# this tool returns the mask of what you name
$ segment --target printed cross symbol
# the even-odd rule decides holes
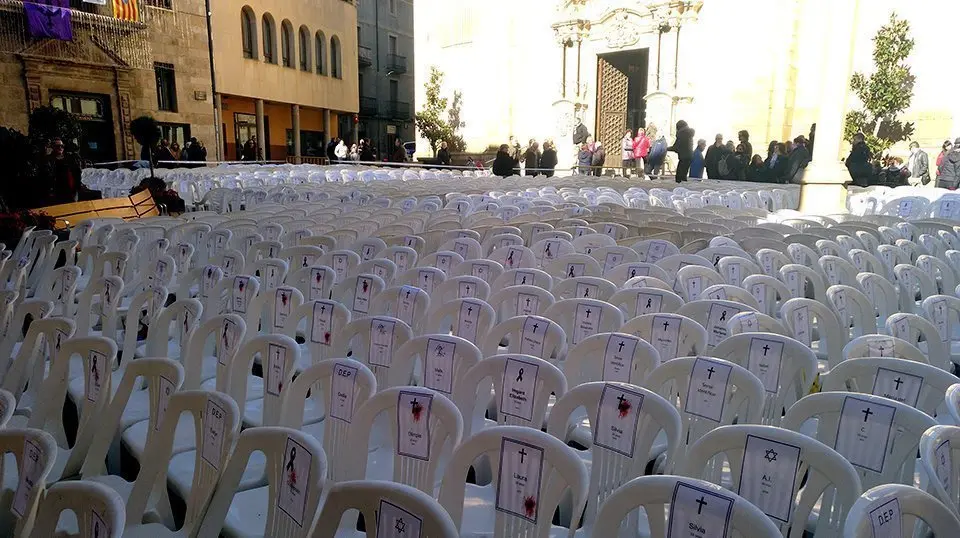
[[[622,350],[625,345],[624,341],[621,341],[618,345],[619,349],[618,351],[622,352]]]
[[[472,306],[469,306],[467,310],[468,316],[472,314]]]
[[[869,407],[865,409],[861,412],[864,414],[864,422],[868,421],[870,415],[874,414],[870,409]]]
[[[535,334],[538,328],[540,324],[536,323],[532,325],[533,331]]]
[[[708,380],[713,378],[712,377],[713,373],[715,373],[715,369],[711,366],[708,370],[707,368],[708,376]]]
[[[762,348],[764,352],[764,356],[767,356],[767,352],[768,352],[770,348],[769,345],[764,345],[764,347]]]
[[[521,448],[520,452],[519,450],[519,454],[521,458],[521,463],[525,462],[524,461],[525,456],[527,453],[524,448]]]
[[[404,520],[401,518],[397,520],[395,527],[395,528],[398,533],[404,533],[405,531],[405,524]]]
[[[528,297],[526,300],[526,306],[529,307],[530,305],[530,300]]]
[[[591,311],[588,307],[585,311],[587,319],[588,317],[589,319],[591,312],[592,314],[592,309]]]
[[[776,451],[772,449],[767,449],[764,458],[769,462],[771,463],[775,461],[776,461],[778,455]]]
[[[698,505],[698,515],[702,514],[702,509],[705,505],[709,504],[705,501],[705,496],[701,496],[701,498],[695,501]]]
[[[896,390],[900,390],[899,389],[900,386],[903,382],[901,378],[902,377],[898,377],[894,382],[896,385]]]
[[[879,346],[879,350],[881,354],[882,355],[885,349],[885,348],[882,344]]]
[[[667,330],[669,326],[669,322],[665,321],[664,322],[663,324],[664,330]]]

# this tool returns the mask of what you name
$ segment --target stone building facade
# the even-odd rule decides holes
[[[140,22],[122,21],[112,17],[112,6],[76,2],[72,15],[73,41],[31,39],[24,30],[22,4],[14,0],[1,0],[0,5],[0,124],[26,132],[29,112],[40,106],[51,105],[79,114],[84,134],[79,142],[81,155],[92,162],[137,159],[141,153],[128,128],[131,119],[148,113],[161,122],[164,136],[183,144],[191,135],[210,145],[214,140],[214,115],[204,0],[147,1],[141,4]],[[160,69],[165,80],[162,102],[158,82]]]

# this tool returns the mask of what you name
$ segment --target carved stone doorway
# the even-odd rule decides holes
[[[598,55],[597,109],[597,118],[596,139],[602,142],[607,154],[607,163],[620,164],[620,143],[626,130],[633,130],[645,125],[646,118],[644,97],[647,91],[649,49],[639,49]]]

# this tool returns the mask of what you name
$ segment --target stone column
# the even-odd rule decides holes
[[[222,96],[218,93],[214,95],[214,125],[215,141],[216,147],[215,152],[216,160],[221,161],[225,160],[224,150],[226,134],[222,132]]]
[[[300,108],[298,104],[293,104],[291,108],[292,112],[292,127],[294,159],[295,164],[301,164],[301,137],[300,114]]]
[[[329,109],[324,109],[323,112],[324,140],[324,155],[326,155],[326,148],[329,143],[333,138],[332,134],[331,119],[331,113]]]
[[[859,0],[848,0],[840,2],[821,0],[808,5],[819,13],[826,13],[830,16],[820,18],[825,27],[820,34],[825,41],[820,83],[820,94],[815,145],[812,159],[801,180],[800,212],[820,215],[846,212],[846,189],[843,184],[851,179],[840,158],[840,153],[854,50]]]
[[[261,99],[257,99],[255,103],[257,130],[257,139],[258,151],[257,160],[266,160],[266,151],[265,147],[266,141],[264,110],[264,101]]]

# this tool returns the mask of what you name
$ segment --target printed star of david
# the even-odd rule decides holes
[[[777,460],[777,453],[776,451],[772,449],[767,449],[764,458],[769,462],[771,463]]]

